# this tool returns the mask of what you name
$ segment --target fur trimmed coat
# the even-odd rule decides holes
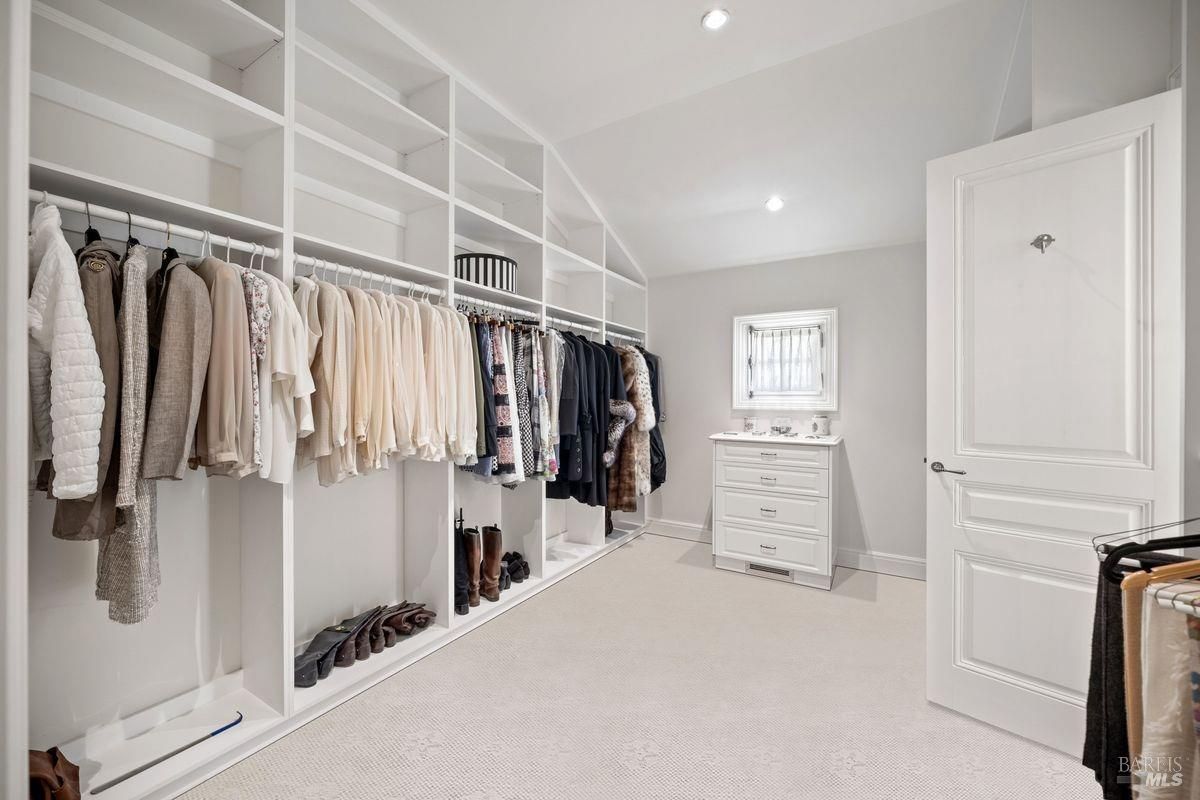
[[[620,355],[624,382],[628,398],[635,411],[635,419],[620,441],[617,461],[609,471],[609,485],[608,508],[614,511],[636,511],[638,497],[647,495],[651,492],[650,477],[650,431],[656,424],[648,367],[642,355],[634,348],[622,346],[617,348]]]

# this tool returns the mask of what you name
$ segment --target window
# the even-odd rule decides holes
[[[790,409],[837,410],[837,309],[815,310],[764,314],[735,317],[733,327],[733,392],[735,409]]]

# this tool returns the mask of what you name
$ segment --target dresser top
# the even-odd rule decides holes
[[[818,437],[804,434],[790,435],[752,434],[739,432],[726,431],[711,435],[709,440],[716,441],[751,443],[764,443],[788,445],[819,446],[834,447],[842,441],[841,435],[822,436]]]

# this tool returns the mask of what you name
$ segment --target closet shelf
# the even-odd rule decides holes
[[[231,752],[245,748],[255,739],[267,736],[282,723],[282,716],[260,698],[241,686],[242,676],[239,672],[123,719],[62,746],[63,754],[80,766],[82,794],[87,797],[90,790],[235,720],[239,711],[244,717],[241,723],[218,736],[203,742],[105,791],[102,796],[110,800],[120,800],[171,793],[171,788],[197,771],[207,769]]]
[[[357,0],[296,0],[298,29],[321,45],[327,47],[375,78],[384,86],[406,97],[445,78],[446,74],[432,61],[406,41],[394,20],[371,5]]]
[[[404,154],[412,153],[448,137],[448,133],[410,108],[398,99],[389,95],[336,63],[334,59],[320,52],[317,48],[298,41],[296,47],[297,61],[296,102],[342,123],[379,143]]]
[[[534,184],[513,172],[499,162],[460,139],[456,147],[456,181],[466,187],[498,202],[505,203],[522,200],[539,194],[541,190]]]
[[[360,153],[322,134],[303,126],[296,125],[296,172],[320,182],[341,189],[375,204],[406,214],[434,206],[449,199],[445,193],[395,168]]]
[[[365,661],[343,668],[338,667],[326,678],[317,682],[315,686],[295,689],[295,706],[297,714],[338,704],[424,657],[445,644],[450,637],[450,630],[444,626],[433,625],[410,636],[402,638],[392,647],[371,656]]]
[[[462,200],[458,199],[455,203],[455,233],[477,242],[500,242],[524,244],[539,244],[543,241],[535,234]]]
[[[284,232],[279,226],[233,213],[155,192],[39,159],[31,159],[29,183],[31,190],[42,190],[68,197],[75,197],[132,213],[251,241],[267,243]]]
[[[448,275],[431,269],[362,250],[296,231],[295,236],[295,253],[350,266],[355,266],[384,275],[429,284],[435,288],[442,288],[449,279]]]
[[[618,332],[634,334],[645,337],[645,330],[641,328],[610,320],[605,320],[605,326]]]
[[[505,156],[506,160],[513,155],[526,155],[541,151],[542,146],[535,137],[466,87],[460,81],[455,84],[456,126],[461,139],[467,139],[474,148]]]
[[[541,301],[501,289],[486,286],[456,277],[454,283],[456,295],[476,298],[519,307],[528,307],[533,315],[540,315]]]
[[[646,288],[642,283],[616,272],[610,268],[606,270],[608,278],[615,282],[610,288],[618,290],[633,290],[645,292]]]
[[[246,68],[284,38],[282,31],[233,0],[122,0],[104,0],[106,4],[194,48],[231,67],[241,70]]]
[[[562,246],[547,240],[545,261],[548,268],[554,272],[575,273],[589,273],[598,274],[604,271],[602,266]]]
[[[554,150],[547,152],[545,181],[546,193],[546,211],[548,216],[552,217],[557,227],[565,234],[581,228],[598,228],[604,224],[603,219],[596,213],[587,197]]]
[[[562,306],[554,305],[547,303],[545,306],[547,317],[557,317],[571,321],[594,325],[598,329],[604,321],[599,317],[576,311]],[[549,323],[552,328],[554,323]]]
[[[284,121],[282,116],[248,99],[204,79],[42,3],[35,2],[32,17],[32,71],[88,94],[102,98],[221,143],[242,149],[265,134],[282,129]]]

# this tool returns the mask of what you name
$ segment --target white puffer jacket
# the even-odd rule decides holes
[[[27,311],[30,338],[29,359],[34,461],[52,458],[55,472],[52,494],[59,499],[83,498],[96,493],[101,422],[104,408],[104,385],[97,352],[85,308],[76,262],[63,235],[59,210],[53,205],[39,204],[34,212],[30,238],[30,262],[35,274]]]

